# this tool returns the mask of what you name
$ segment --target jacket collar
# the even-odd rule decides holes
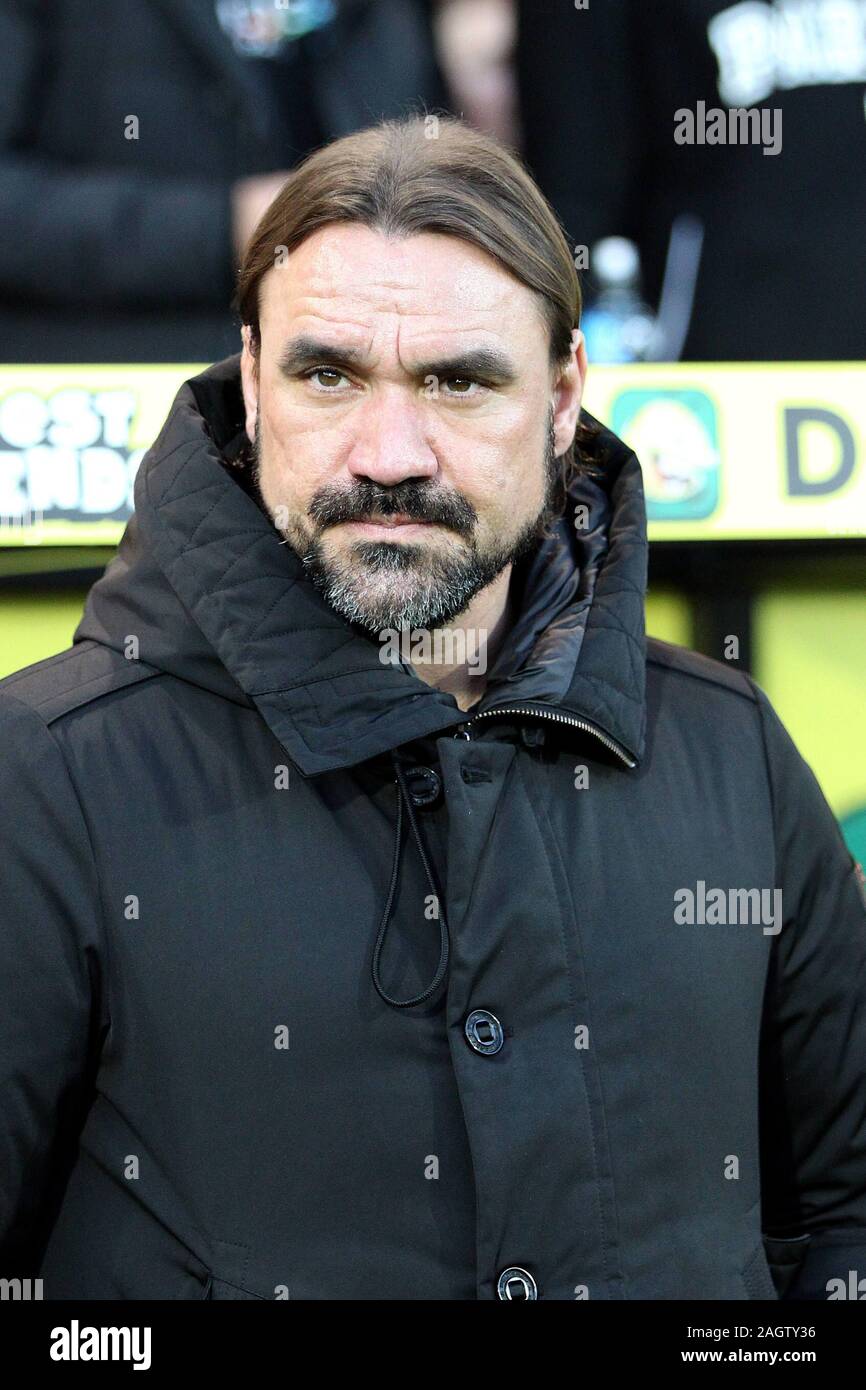
[[[238,354],[185,382],[161,431],[139,468],[135,485],[135,510],[114,560],[92,590],[73,641],[90,639],[125,652],[129,634],[138,634],[140,660],[258,710],[300,771],[307,776],[351,766],[469,719],[451,696],[428,687],[409,667],[382,663],[380,645],[344,622],[315,591],[295,553],[284,543],[229,461],[243,427]],[[599,425],[594,465],[573,484],[567,512],[552,535],[514,569],[517,618],[489,674],[484,696],[470,715],[523,706],[536,716],[585,722],[636,762],[642,756],[645,733],[645,657],[644,606],[647,548],[642,481],[636,457],[618,438]],[[575,506],[588,507],[589,525],[574,529]]]

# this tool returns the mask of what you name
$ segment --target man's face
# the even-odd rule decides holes
[[[557,459],[573,442],[586,363],[580,334],[575,334],[571,363],[554,374],[549,365],[548,331],[534,295],[488,255],[457,238],[429,232],[395,239],[357,224],[337,224],[320,229],[262,279],[260,298],[260,348],[256,364],[245,328],[242,367],[247,433],[254,446],[257,485],[266,509],[329,603],[341,616],[372,633],[405,627],[432,629],[449,623],[538,539]]]

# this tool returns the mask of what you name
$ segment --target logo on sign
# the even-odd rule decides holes
[[[612,429],[627,441],[642,464],[648,520],[695,520],[711,516],[718,506],[720,493],[720,457],[716,408],[708,395],[695,389],[632,388],[622,391],[615,399],[612,412]]]

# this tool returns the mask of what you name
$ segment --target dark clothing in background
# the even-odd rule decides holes
[[[0,350],[6,362],[212,361],[237,350],[238,331],[228,307],[234,283],[229,197],[231,184],[240,177],[290,168],[313,147],[376,121],[443,102],[444,94],[433,52],[427,9],[411,0],[342,0],[333,18],[290,41],[294,52],[272,60],[272,81],[266,80],[267,59],[245,56],[232,41],[211,0],[0,0],[0,49],[6,66],[0,92]],[[139,118],[139,139],[123,137],[129,115]],[[234,0],[219,0],[230,20]],[[303,86],[286,90],[294,72]]]
[[[258,8],[251,10],[250,0],[211,0],[221,24],[242,60],[254,84],[259,84],[271,106],[275,128],[281,129],[287,152],[285,156],[292,164],[326,139],[317,104],[308,57],[310,41],[304,37],[307,33],[329,28],[338,15],[338,0],[304,0],[303,8],[296,3],[294,9],[278,10],[272,0],[252,0]],[[342,13],[345,18],[353,6],[344,0]],[[250,23],[250,16],[258,14],[259,24]]]
[[[608,233],[630,236],[643,252],[647,298],[656,303],[673,219],[688,210],[703,222],[705,238],[692,320],[684,355],[693,360],[866,358],[866,277],[862,269],[866,237],[866,0],[780,0],[774,5],[745,5],[715,0],[593,0],[587,10],[576,10],[571,0],[520,0],[518,70],[527,162],[564,222],[572,244],[589,245]],[[673,114],[680,108],[695,109],[700,99],[710,108],[762,107],[782,109],[783,152],[769,157],[755,146],[676,145]]]
[[[515,572],[515,620],[471,712],[396,664],[327,606],[229,463],[244,425],[237,356],[186,382],[135,480],[136,513],[106,574],[93,588],[71,649],[0,681],[0,1275],[42,1275],[46,1299],[271,1299],[492,1299],[507,1267],[527,1268],[542,1300],[699,1299],[826,1298],[826,1281],[866,1262],[866,913],[854,864],[823,796],[764,694],[743,672],[644,636],[647,547],[641,471],[634,454],[608,431],[570,494],[590,523],[576,531],[571,510]],[[675,894],[700,880],[710,889],[781,889],[780,928],[674,919]],[[416,842],[405,821],[412,817],[434,872],[451,945],[445,981],[423,1005],[395,1009],[374,990],[370,963],[390,884],[397,890],[380,970],[386,991],[406,1000],[434,976],[441,938]],[[426,768],[414,814],[406,795],[399,847],[394,759]],[[478,1008],[496,1014],[503,1046],[485,1055],[466,1040],[467,1017]]]

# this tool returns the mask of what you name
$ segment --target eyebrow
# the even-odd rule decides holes
[[[454,376],[479,378],[500,386],[510,385],[518,379],[517,368],[509,356],[501,350],[481,346],[459,351],[453,355],[418,364],[412,373],[421,380],[431,375],[442,380]],[[306,369],[325,364],[357,371],[364,367],[365,354],[359,349],[348,346],[341,347],[304,335],[288,341],[281,351],[277,364],[278,370],[286,376],[296,375]]]

